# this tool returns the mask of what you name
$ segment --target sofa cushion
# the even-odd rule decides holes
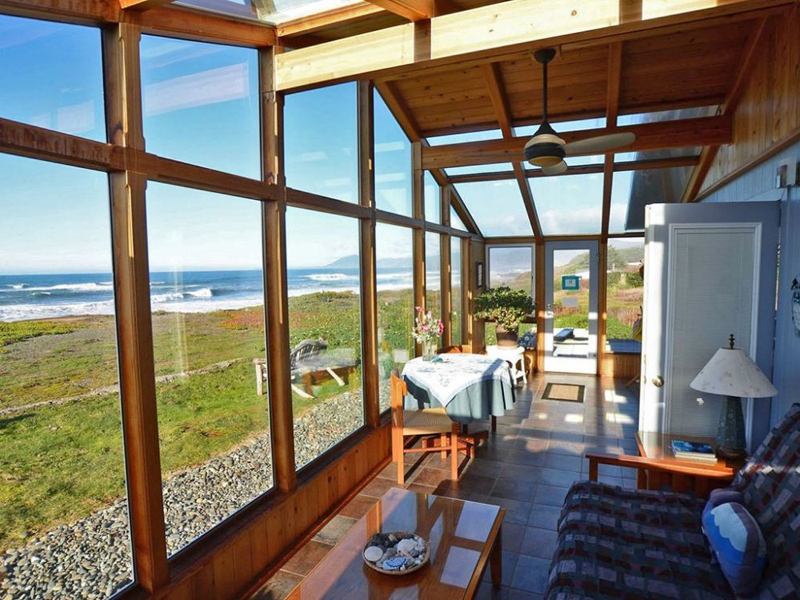
[[[755,596],[764,600],[798,598],[800,594],[800,510],[800,404],[794,404],[765,439],[733,481],[732,487],[742,492],[744,505],[757,521],[767,544],[768,561],[761,586]]]
[[[701,516],[705,502],[684,494],[625,489],[594,482],[583,481],[574,484],[567,495],[559,522],[559,537],[551,568],[546,597],[550,600],[639,598],[701,600],[733,599],[733,594],[719,566],[714,562],[701,528]]]
[[[766,544],[757,522],[743,506],[736,502],[727,502],[705,511],[703,515],[703,529],[724,574],[736,594],[746,596],[752,594],[760,584],[766,562]]]

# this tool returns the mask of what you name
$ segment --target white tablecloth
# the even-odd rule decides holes
[[[402,374],[405,379],[425,389],[445,408],[459,394],[471,386],[484,381],[495,380],[511,385],[511,379],[507,364],[502,360],[481,355],[471,354],[443,354],[436,357],[435,361],[425,361],[420,358],[416,358],[406,363]]]

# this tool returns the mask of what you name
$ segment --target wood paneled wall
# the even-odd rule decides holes
[[[792,10],[783,15],[770,18],[766,38],[757,50],[758,55],[738,106],[733,117],[733,144],[721,146],[702,186],[698,199],[705,197],[800,138],[800,33],[800,6],[796,5]]]

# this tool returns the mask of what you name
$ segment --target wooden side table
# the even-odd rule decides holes
[[[718,459],[716,464],[707,464],[691,461],[681,461],[675,458],[671,449],[671,441],[675,439],[708,443],[715,447],[714,439],[677,435],[673,436],[659,433],[637,432],[636,439],[640,456],[605,454],[586,454],[589,461],[589,479],[596,482],[598,478],[598,468],[601,463],[637,469],[637,489],[659,490],[666,487],[676,492],[692,492],[703,499],[708,496],[711,490],[729,485],[736,473],[743,465],[745,461],[729,461]]]

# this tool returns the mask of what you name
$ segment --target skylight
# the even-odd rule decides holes
[[[443,169],[448,176],[479,174],[501,172],[508,172],[513,171],[513,165],[510,163],[495,163],[491,164],[455,167],[450,167]]]
[[[619,233],[633,231],[640,231],[644,229],[644,213],[646,205],[656,203],[670,203],[679,202],[693,167],[678,167],[666,169],[655,169],[615,172],[613,177],[609,226],[609,233]]]
[[[458,192],[482,233],[487,236],[499,236],[532,235],[530,222],[516,181],[500,181],[482,182],[455,184]]]
[[[175,4],[241,18],[260,21],[272,24],[279,24],[309,16],[345,7],[363,4],[362,0],[178,0]]]
[[[707,106],[697,107],[676,110],[652,112],[646,113],[640,113],[618,116],[618,126],[627,126],[647,123],[669,121],[688,119],[712,116],[717,113],[718,105],[711,105]]]
[[[438,146],[450,144],[502,139],[502,132],[498,129],[487,130],[445,135],[431,137],[427,138],[428,142],[431,146]]]

